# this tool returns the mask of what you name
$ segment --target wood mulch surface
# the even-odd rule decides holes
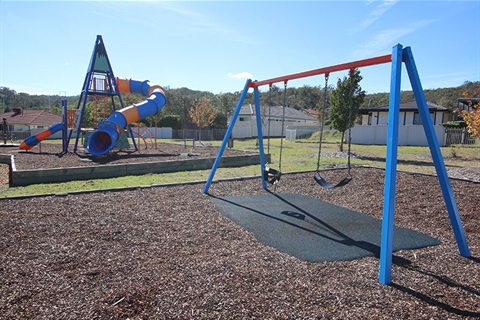
[[[0,164],[0,192],[8,189],[9,185],[9,166],[6,164]]]
[[[61,145],[43,143],[41,149],[37,146],[29,151],[19,150],[18,147],[4,147],[0,148],[0,154],[13,154],[15,157],[15,165],[17,170],[27,170],[51,168],[79,167],[105,165],[111,165],[129,163],[136,163],[155,162],[186,159],[187,158],[211,158],[217,156],[218,148],[209,146],[208,142],[201,144],[198,142],[192,151],[191,141],[186,150],[183,145],[166,143],[158,143],[156,148],[150,145],[146,150],[143,145],[139,152],[134,152],[133,149],[116,151],[104,156],[95,157],[88,153],[82,148],[78,148],[77,154],[70,153],[62,154],[62,149]],[[248,154],[246,152],[238,150],[225,148],[224,156],[231,156]],[[69,152],[73,152],[73,145],[70,145]]]
[[[127,190],[0,200],[0,319],[239,319],[473,319],[480,316],[480,184],[452,179],[452,187],[471,253],[471,258],[460,257],[437,178],[419,174],[398,173],[395,224],[400,227],[410,228],[439,239],[443,244],[433,247],[395,252],[393,259],[393,284],[383,285],[378,282],[379,258],[371,257],[350,261],[315,263],[304,262],[261,244],[252,235],[217,212],[210,199],[215,196],[263,194],[260,179],[212,183],[209,196],[202,193],[203,184],[142,188]],[[377,218],[382,217],[384,170],[371,168],[353,168],[353,182],[340,189],[326,190],[318,186],[310,173],[284,175],[275,191],[303,194],[370,215]],[[327,181],[339,181],[346,173],[341,170],[325,172]]]

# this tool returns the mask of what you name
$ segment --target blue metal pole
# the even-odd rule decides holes
[[[62,119],[64,126],[62,130],[62,145],[63,153],[67,153],[68,151],[68,147],[67,138],[68,140],[67,134],[68,130],[67,125],[67,99],[62,99]]]
[[[203,193],[208,193],[210,186],[220,162],[222,156],[226,147],[229,138],[232,132],[237,119],[244,101],[248,92],[249,88],[248,86],[251,81],[252,80],[248,79],[245,85],[234,112],[231,119],[230,123],[225,134],[220,148],[204,187]]]
[[[459,250],[461,255],[465,257],[470,257],[470,251],[466,239],[462,224],[452,190],[438,142],[426,100],[412,53],[411,48],[408,47],[404,49],[403,57],[416,101],[426,136],[441,188],[452,226]]]
[[[84,90],[82,94],[81,95],[81,100],[83,97],[83,103],[80,111],[80,115],[78,119],[76,138],[73,151],[76,155],[77,152],[78,142],[80,138],[81,132],[81,127],[83,120],[85,110],[87,101],[88,99],[90,83],[91,83],[93,76],[93,72],[88,72],[87,79],[84,85]],[[77,105],[77,107],[77,113],[79,110]]]
[[[262,179],[262,185],[263,189],[267,190],[267,185],[265,179],[263,179],[265,164],[264,150],[263,137],[262,125],[261,112],[260,104],[259,91],[257,86],[256,88],[254,88],[255,110],[256,115],[257,133],[258,141],[259,145],[260,157],[261,172],[260,172]]]
[[[392,64],[388,123],[386,161],[386,165],[384,189],[384,201],[382,227],[381,247],[380,254],[380,268],[379,281],[384,284],[391,283],[392,254],[393,250],[394,215],[396,186],[396,179],[398,144],[399,111],[400,99],[401,72],[402,60],[402,45],[398,44],[393,48],[392,55]]]

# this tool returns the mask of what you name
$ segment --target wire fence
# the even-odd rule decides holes
[[[182,129],[178,130],[172,130],[172,139],[184,139],[206,141],[219,140],[223,140],[225,134],[228,129]],[[477,139],[471,136],[466,128],[447,128],[445,134],[445,144],[446,146],[454,144],[473,145],[475,144]],[[287,141],[295,142],[298,139],[302,139],[309,138],[314,133],[319,131],[318,127],[290,127],[286,129],[285,136]],[[11,141],[20,141],[24,140],[32,135],[32,131],[9,131],[6,137],[1,137]]]
[[[3,137],[3,134],[2,137],[10,141],[22,141],[31,136],[33,132],[29,131],[11,131],[7,133],[6,137]]]
[[[223,140],[225,134],[228,129],[182,129],[178,130],[172,130],[172,139],[187,139],[205,141],[219,140]]]

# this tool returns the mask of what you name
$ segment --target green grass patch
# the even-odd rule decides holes
[[[40,184],[23,187],[10,188],[0,193],[0,197],[9,197],[36,194],[55,194],[79,191],[96,190],[177,183],[182,183],[194,181],[206,181],[211,170],[196,171],[146,175],[81,181],[74,181],[63,183]],[[305,171],[313,171],[317,168],[318,148],[318,134],[308,139],[292,142],[283,140],[283,147],[281,157],[281,171],[285,173]],[[398,151],[398,170],[425,173],[436,173],[428,147],[410,146],[399,146]],[[441,148],[446,167],[480,167],[480,145],[472,146],[450,146]],[[339,153],[340,136],[338,132],[332,132],[325,136],[322,144],[320,168],[339,167],[347,167],[347,153]],[[352,154],[351,161],[352,165],[367,165],[381,167],[385,167],[386,146],[378,145],[351,145]],[[219,168],[216,173],[215,180],[227,178],[258,176],[262,173],[259,165],[237,168]],[[270,151],[272,159],[271,167],[276,169],[280,168],[280,146],[282,142],[280,138],[271,138],[270,143]],[[258,139],[235,139],[233,149],[258,152]],[[159,142],[183,144],[183,140],[160,139]],[[221,141],[209,141],[203,143],[217,147],[221,145]],[[263,140],[266,153],[268,146],[268,139]],[[348,145],[344,145],[345,151]],[[57,140],[52,143],[59,143]]]

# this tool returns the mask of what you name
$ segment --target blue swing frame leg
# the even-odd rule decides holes
[[[230,137],[239,114],[244,101],[248,92],[249,88],[248,86],[251,81],[249,78],[246,83],[242,92],[231,120],[223,139],[222,143],[218,152],[215,160],[203,190],[203,193],[207,194],[211,184],[221,160],[221,158],[227,145],[229,137]]]
[[[384,189],[384,201],[382,227],[382,232],[380,256],[380,268],[379,281],[384,284],[391,283],[391,273],[393,245],[394,215],[396,184],[397,157],[398,151],[398,132],[399,116],[400,94],[401,77],[402,55],[402,46],[399,44],[393,48],[392,57],[392,66],[388,123],[387,140],[386,167]]]
[[[404,48],[399,44],[393,48],[392,57],[392,71],[390,97],[389,122],[387,141],[386,168],[384,195],[384,202],[380,259],[380,270],[379,281],[384,284],[391,283],[392,254],[393,250],[394,212],[396,187],[396,176],[398,145],[398,135],[401,69],[402,58],[405,63],[408,74],[430,150],[450,219],[460,253],[463,257],[470,257],[470,253],[461,221],[448,177],[443,159],[428,108],[417,70],[410,47]]]
[[[260,174],[262,177],[262,185],[263,189],[267,190],[267,182],[263,178],[265,166],[264,144],[263,143],[263,133],[261,115],[260,100],[258,87],[254,88],[254,92],[255,108],[256,116],[257,132],[259,148],[260,158],[260,166],[261,164],[260,171],[261,169]]]
[[[426,136],[437,175],[448,212],[452,227],[461,256],[470,257],[471,255],[466,239],[459,213],[443,159],[430,114],[424,93],[410,46],[404,49],[403,57],[409,77]]]

